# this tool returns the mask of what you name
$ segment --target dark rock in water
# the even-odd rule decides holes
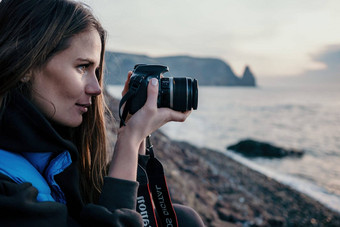
[[[241,141],[234,145],[228,146],[227,149],[235,151],[240,153],[248,157],[272,157],[279,158],[287,156],[294,156],[301,157],[304,153],[303,151],[294,149],[289,149],[278,147],[268,143],[264,142],[257,141],[249,139],[246,139]]]

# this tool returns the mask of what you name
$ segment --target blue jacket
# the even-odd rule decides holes
[[[0,173],[6,175],[10,178],[17,183],[29,182],[38,190],[37,201],[55,201],[60,202],[66,204],[66,200],[64,194],[55,180],[54,176],[62,172],[70,165],[72,161],[69,152],[66,151],[60,154],[49,162],[49,158],[51,157],[52,153],[29,153],[21,154],[9,152],[4,150],[0,149]]]

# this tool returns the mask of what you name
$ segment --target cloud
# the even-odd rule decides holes
[[[313,60],[321,65],[323,65],[323,67],[319,69],[311,70],[306,71],[303,75],[313,77],[320,77],[330,79],[335,79],[339,81],[340,81],[340,44],[336,44],[338,45],[330,45],[326,47],[321,51],[313,56]]]
[[[294,83],[310,84],[314,85],[319,84],[317,85],[322,85],[322,84],[339,86],[340,82],[340,44],[335,45],[329,45],[325,47],[320,51],[315,54],[309,56],[314,66],[314,69],[312,68],[307,69],[303,72],[296,75],[292,77]]]
[[[340,44],[338,45],[333,45],[329,46],[315,57],[315,60],[319,62],[325,63],[327,67],[327,70],[334,71],[332,70],[337,70],[338,74],[339,73],[340,65]]]

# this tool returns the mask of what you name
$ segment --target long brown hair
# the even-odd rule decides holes
[[[89,7],[79,2],[68,0],[1,0],[0,6],[0,97],[5,97],[12,89],[21,87],[23,90],[28,88],[29,83],[21,83],[21,79],[33,68],[37,68],[42,66],[48,62],[54,55],[68,48],[70,43],[70,39],[77,34],[92,29],[96,29],[101,37],[102,48],[101,52],[100,67],[97,73],[98,82],[103,88],[103,69],[106,33],[99,22],[93,15]],[[94,202],[98,198],[103,181],[103,177],[106,173],[106,154],[105,121],[104,114],[107,108],[102,94],[93,98],[93,104],[83,119],[83,123],[75,131],[73,141],[79,150],[80,158],[79,169],[80,167],[80,186],[85,202]]]

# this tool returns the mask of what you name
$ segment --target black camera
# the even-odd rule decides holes
[[[147,97],[147,89],[148,83],[151,78],[157,78],[159,82],[158,103],[157,102],[158,107],[167,107],[177,111],[184,112],[188,110],[197,109],[198,103],[198,80],[187,77],[161,77],[161,75],[169,71],[168,66],[158,65],[137,64],[134,68],[129,85],[129,90],[127,95],[131,97],[126,97],[126,111],[133,115],[136,112],[145,104]]]

